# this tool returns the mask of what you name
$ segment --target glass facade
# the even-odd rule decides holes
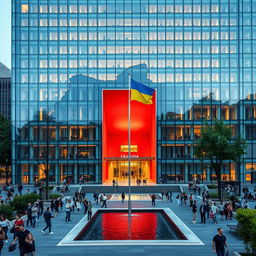
[[[194,157],[193,145],[200,136],[200,128],[206,121],[210,123],[215,119],[222,119],[232,127],[234,136],[243,135],[248,141],[248,150],[238,166],[227,162],[223,170],[223,180],[234,180],[249,181],[256,167],[255,159],[256,153],[255,133],[256,129],[256,0],[131,0],[13,0],[12,21],[13,30],[12,35],[12,88],[13,182],[31,183],[46,178],[43,171],[47,165],[50,172],[50,181],[57,183],[69,176],[75,184],[82,175],[92,183],[102,183],[102,140],[101,136],[102,114],[102,89],[120,89],[128,87],[128,72],[136,80],[157,89],[157,182],[190,182],[196,177],[207,183],[215,179],[206,162]]]

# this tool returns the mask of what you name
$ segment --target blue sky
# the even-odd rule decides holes
[[[8,68],[11,68],[11,0],[0,0],[0,31],[1,35],[0,42],[0,61],[5,64]]]

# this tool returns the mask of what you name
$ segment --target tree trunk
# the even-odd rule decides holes
[[[48,168],[47,168],[45,173],[46,177],[46,193],[45,191],[46,200],[50,199],[49,198],[49,192],[48,188],[49,184],[49,175]]]
[[[222,203],[222,195],[221,191],[222,193],[221,188],[221,175],[220,171],[217,171],[216,173],[217,177],[218,189],[218,197]]]

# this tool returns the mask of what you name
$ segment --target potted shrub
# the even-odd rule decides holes
[[[238,230],[237,232],[241,238],[244,242],[245,249],[245,253],[241,253],[241,255],[246,256],[251,256],[256,255],[256,210],[248,209],[238,209],[236,212],[236,218],[238,222]]]

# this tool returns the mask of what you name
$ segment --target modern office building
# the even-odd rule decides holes
[[[5,117],[9,120],[11,120],[11,72],[4,64],[0,62],[0,115],[6,116]]]
[[[131,166],[133,177],[149,180],[153,183],[170,182],[190,182],[196,177],[204,182],[210,182],[216,178],[205,160],[195,158],[193,146],[200,135],[200,129],[207,121],[210,125],[214,119],[221,119],[232,128],[233,136],[242,135],[248,142],[248,151],[238,165],[227,161],[222,171],[223,180],[232,180],[250,181],[256,167],[256,85],[256,0],[117,0],[17,0],[13,2],[12,15],[12,75],[13,173],[13,182],[31,183],[45,178],[44,170],[48,168],[50,172],[50,181],[57,183],[68,177],[76,184],[83,175],[90,183],[107,183],[113,179],[126,180],[128,167],[127,157],[128,73],[135,80],[156,89],[153,105],[147,106],[133,101],[131,107],[131,139],[132,159]]]

